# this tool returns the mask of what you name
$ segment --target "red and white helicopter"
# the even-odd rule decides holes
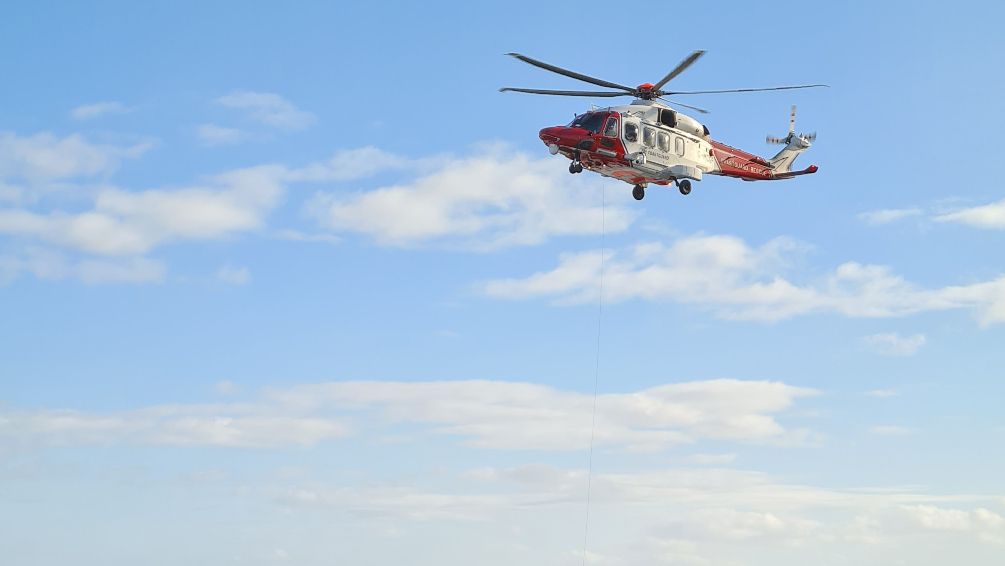
[[[815,173],[818,168],[814,165],[795,171],[791,168],[796,157],[810,147],[817,134],[795,134],[795,105],[791,111],[788,135],[783,138],[768,137],[767,142],[786,145],[774,158],[766,159],[711,139],[708,128],[693,118],[679,112],[660,102],[663,96],[798,89],[828,86],[819,84],[762,88],[695,91],[667,91],[662,88],[706,53],[700,50],[694,52],[656,84],[645,83],[634,88],[584,75],[515,53],[508,54],[528,64],[615,91],[565,91],[505,87],[499,90],[537,94],[586,97],[607,97],[630,96],[637,97],[629,105],[595,109],[579,115],[569,125],[543,128],[538,135],[553,155],[560,153],[571,159],[569,173],[579,173],[586,169],[633,184],[633,195],[636,200],[643,199],[648,184],[664,185],[675,184],[683,195],[691,193],[691,180],[700,181],[705,174],[735,177],[746,181],[790,179],[799,175]],[[706,114],[706,110],[674,101],[665,101]]]

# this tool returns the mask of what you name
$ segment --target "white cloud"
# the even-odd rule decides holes
[[[610,303],[632,299],[665,300],[703,306],[726,318],[774,321],[814,313],[835,313],[854,318],[876,318],[902,316],[921,312],[968,308],[974,310],[982,325],[1005,321],[1005,276],[989,281],[967,285],[928,289],[909,283],[886,267],[848,262],[840,265],[824,277],[802,284],[788,280],[787,265],[798,259],[798,253],[805,248],[786,238],[777,238],[755,248],[738,237],[721,235],[697,235],[678,239],[669,246],[659,242],[642,243],[626,249],[608,251],[604,277],[604,299]],[[481,292],[492,297],[510,299],[550,297],[562,303],[592,302],[597,299],[601,263],[599,250],[561,255],[556,268],[521,278],[493,280],[480,286]]]
[[[876,389],[865,392],[867,396],[879,398],[886,398],[899,396],[899,392],[895,390],[889,389]]]
[[[913,434],[915,430],[911,428],[897,425],[879,425],[871,427],[870,431],[872,434],[884,436],[904,436]]]
[[[557,197],[553,186],[537,187],[553,196],[533,196],[526,182],[540,177],[536,172],[512,185],[503,178],[529,162],[525,157],[507,157],[500,163],[488,154],[468,160],[450,161],[444,158],[405,159],[372,147],[338,151],[329,159],[293,169],[280,165],[264,165],[217,174],[191,186],[134,190],[106,186],[83,193],[94,201],[90,208],[66,210],[0,207],[0,233],[18,238],[30,245],[42,243],[99,256],[140,256],[164,244],[196,240],[213,240],[264,228],[266,216],[279,204],[289,183],[332,182],[360,179],[386,170],[435,171],[419,179],[456,181],[458,173],[466,174],[467,167],[486,168],[498,176],[488,181],[510,196],[486,195],[483,187],[473,200],[442,195],[432,204],[450,225],[430,232],[398,225],[392,217],[371,218],[372,226],[356,225],[356,229],[379,231],[389,226],[392,233],[377,237],[398,241],[400,233],[421,238],[454,235],[458,225],[479,226],[465,243],[480,248],[539,242],[550,235],[592,233],[599,230],[600,211],[595,194],[587,194],[580,185],[578,196]],[[60,179],[111,173],[120,158],[139,154],[145,147],[112,148],[90,144],[77,135],[58,140],[47,133],[25,138],[7,134],[0,142],[13,150],[0,156],[0,175],[33,179]],[[157,280],[164,275],[148,260],[135,260],[130,275],[120,268],[118,275],[108,274],[113,266],[95,263],[84,264],[85,278],[93,282],[112,279]],[[278,238],[300,241],[338,243],[339,237],[331,233],[307,233],[290,228],[275,233]],[[607,216],[611,231],[624,229],[635,214],[614,206]],[[7,257],[4,271],[8,280],[16,272],[43,273],[35,261],[31,266]],[[3,193],[16,206],[22,199],[23,191],[16,186]],[[409,195],[400,205],[409,208],[417,195]],[[334,204],[330,212],[337,213],[342,205]],[[364,202],[346,205],[368,208]],[[461,171],[452,170],[450,163],[461,166]],[[541,169],[539,161],[531,167]]]
[[[926,344],[926,337],[922,334],[917,334],[909,336],[901,336],[896,333],[882,333],[863,337],[863,341],[874,351],[883,355],[903,357],[911,356],[917,353],[919,349]]]
[[[199,125],[196,132],[199,139],[206,145],[212,146],[223,145],[231,145],[240,143],[249,139],[249,134],[239,129],[225,127],[210,123]]]
[[[293,104],[277,94],[245,91],[238,91],[216,99],[217,103],[226,107],[247,111],[252,119],[266,125],[283,130],[300,130],[306,128],[315,122],[314,115],[296,108]]]
[[[698,544],[693,541],[670,536],[672,537],[651,537],[637,546],[638,558],[632,561],[635,563],[651,561],[658,564],[663,564],[671,566],[739,566],[736,562],[728,561],[721,558],[711,559],[703,555]]]
[[[378,487],[358,489],[292,488],[276,495],[276,501],[285,506],[296,507],[341,508],[367,516],[388,516],[423,521],[437,520],[460,521],[485,521],[493,511],[512,505],[511,498],[496,494],[465,495],[453,493],[421,492],[404,487]]]
[[[181,241],[214,240],[264,228],[266,216],[279,204],[289,184],[356,180],[385,171],[423,172],[414,185],[379,190],[341,200],[330,194],[317,197],[310,208],[334,229],[366,233],[383,243],[399,245],[431,242],[478,250],[541,242],[552,236],[598,233],[601,228],[600,186],[574,180],[567,187],[559,168],[493,147],[476,157],[464,159],[433,158],[407,159],[370,147],[339,151],[329,159],[293,169],[279,164],[250,167],[213,176],[189,186],[132,190],[102,186],[81,193],[94,201],[92,207],[42,210],[16,206],[24,200],[23,189],[10,185],[0,195],[12,205],[0,208],[0,234],[16,237],[31,245],[42,243],[94,255],[139,256],[160,246]],[[147,147],[113,148],[89,144],[77,135],[58,140],[47,133],[25,138],[9,135],[1,141],[17,150],[0,156],[0,177],[53,180],[111,173],[121,157],[137,155]],[[297,241],[337,243],[341,238],[331,232],[309,233],[296,229],[274,231],[276,237]],[[609,232],[625,230],[637,213],[629,208],[612,204],[606,213]]]
[[[108,255],[128,255],[143,254],[164,243],[186,240],[216,239],[240,232],[260,229],[263,225],[265,215],[277,205],[284,192],[282,181],[284,169],[273,166],[262,166],[229,172],[209,178],[206,185],[176,189],[153,189],[142,191],[127,191],[111,188],[99,190],[93,210],[79,213],[51,212],[46,214],[13,209],[0,210],[0,233],[35,239],[93,254]]]
[[[902,509],[908,518],[924,529],[942,531],[965,531],[972,528],[972,520],[974,513],[953,509],[947,509],[929,505],[902,506]]]
[[[0,255],[0,284],[8,283],[25,273],[30,274],[39,279],[48,280],[76,279],[89,284],[126,283],[150,283],[164,281],[167,270],[162,262],[142,257],[137,257],[109,260],[86,259],[80,260],[70,260],[60,253],[42,248],[29,247],[19,252]]]
[[[798,517],[788,517],[772,512],[743,511],[731,508],[714,508],[699,510],[682,520],[671,522],[666,529],[675,536],[691,539],[742,541],[752,539],[804,539],[820,527],[820,523]]]
[[[468,445],[482,448],[528,450],[581,450],[589,444],[593,396],[527,383],[491,381],[447,381],[439,382],[343,382],[300,386],[273,395],[282,404],[314,409],[329,406],[373,411],[387,421],[429,424],[433,433],[461,437]],[[814,391],[776,382],[725,379],[670,384],[626,394],[608,394],[598,397],[595,443],[599,446],[613,446],[634,450],[656,450],[705,438],[750,442],[791,442],[804,440],[804,431],[786,429],[774,418],[800,397],[814,395]]]
[[[986,229],[1005,229],[1005,199],[985,205],[973,207],[936,215],[935,220],[941,222],[950,222],[961,223],[972,227]]]
[[[110,114],[116,114],[128,112],[130,109],[121,103],[116,101],[106,101],[78,106],[71,111],[71,117],[76,120],[87,120]]]
[[[924,216],[938,222],[963,224],[974,228],[985,229],[1005,229],[1005,199],[988,204],[948,210],[943,205],[926,208],[911,208],[887,209],[864,212],[858,215],[859,219],[871,225],[879,225],[891,223],[909,217]]]
[[[69,268],[66,260],[62,255],[43,248],[31,247],[17,253],[9,253],[0,255],[0,284],[8,283],[19,277],[23,273],[29,273],[39,279],[50,280],[62,279],[68,276]]]
[[[289,176],[291,181],[314,182],[330,182],[347,181],[365,178],[380,172],[405,170],[413,172],[424,172],[442,162],[445,158],[433,158],[415,159],[393,154],[372,146],[336,151],[329,160],[312,163],[304,167],[291,170]]]
[[[569,555],[578,564],[614,565],[624,564],[624,560],[622,557],[602,554],[588,550],[575,550],[568,553]]]
[[[158,406],[117,413],[92,414],[70,411],[0,412],[0,434],[30,442],[148,442],[156,444],[282,445],[310,444],[348,431],[341,423],[351,420],[363,422],[358,428],[378,436],[384,427],[404,423],[416,425],[416,435],[429,433],[457,438],[470,446],[489,449],[566,451],[583,449],[589,444],[593,396],[527,383],[492,381],[390,382],[365,381],[304,385],[271,392],[256,403],[240,405],[192,405]],[[798,399],[815,391],[775,382],[723,379],[669,384],[629,393],[600,395],[597,402],[596,445],[629,450],[658,450],[704,438],[751,443],[803,441],[805,432],[787,429],[776,419]]]
[[[284,229],[273,232],[274,237],[283,240],[298,242],[323,243],[334,245],[341,243],[341,239],[334,235],[327,233],[308,233],[292,229]]]
[[[113,283],[142,283],[163,281],[166,273],[166,268],[162,262],[140,257],[114,261],[89,259],[80,261],[78,267],[79,277],[83,282],[92,284]]]
[[[918,208],[903,208],[901,209],[887,209],[864,212],[858,215],[859,219],[871,225],[880,225],[894,222],[908,217],[919,216],[924,212]]]
[[[283,166],[265,165],[216,174],[191,187],[126,190],[107,185],[78,191],[74,199],[38,201],[50,207],[25,205],[38,199],[25,199],[23,189],[13,194],[9,206],[0,206],[0,236],[11,236],[11,244],[0,259],[0,282],[8,282],[25,273],[41,279],[77,279],[87,283],[138,283],[164,281],[166,273],[164,263],[143,256],[160,245],[184,241],[215,240],[265,227],[266,216],[279,204],[285,192],[287,170]],[[0,133],[0,176],[22,178],[30,183],[49,182],[111,173],[121,158],[141,154],[149,145],[121,148],[93,145],[76,135],[60,139],[44,133],[26,137]],[[236,268],[223,274],[229,282],[247,279],[247,274]],[[83,257],[69,257],[42,244],[81,253]],[[51,206],[52,202],[67,202],[65,210]],[[38,185],[31,190],[44,190],[55,185]],[[90,201],[89,205],[79,206],[82,197]]]
[[[128,147],[118,147],[91,143],[77,133],[61,138],[46,132],[23,137],[10,132],[0,132],[0,179],[23,179],[33,183],[106,174],[114,170],[121,159],[137,157],[152,147],[150,142],[138,143]]]
[[[12,203],[16,203],[22,200],[25,194],[25,190],[21,187],[7,184],[0,181],[0,203],[7,202]]]
[[[251,276],[249,269],[246,267],[237,267],[228,265],[224,265],[217,271],[216,276],[217,280],[230,285],[244,285],[250,282]]]
[[[869,524],[874,536],[885,538],[921,536],[932,537],[938,536],[959,537],[994,545],[1005,545],[1005,517],[984,507],[977,507],[970,509],[951,508],[928,503],[914,503],[887,507],[867,513],[859,518],[859,522]]]
[[[266,448],[313,445],[325,440],[346,435],[344,424],[332,419],[318,417],[275,415],[256,407],[233,405],[193,405],[159,406],[108,415],[90,414],[68,410],[0,411],[0,437],[16,443],[58,445],[105,444],[126,444]]]
[[[519,245],[537,244],[556,236],[600,234],[603,222],[601,200],[604,181],[572,178],[554,161],[530,158],[522,154],[512,154],[498,148],[490,148],[485,153],[465,158],[443,160],[438,168],[407,183],[387,186],[350,195],[323,192],[308,206],[324,226],[339,232],[355,232],[371,237],[379,244],[397,246],[440,244],[483,250]],[[607,232],[624,231],[638,213],[626,206],[626,193],[620,191],[611,195],[606,215]]]
[[[216,383],[214,387],[215,390],[218,394],[227,396],[234,395],[240,391],[240,387],[232,381],[228,380],[223,380]]]
[[[760,472],[730,469],[663,468],[622,473],[596,472],[589,481],[587,471],[536,464],[504,468],[483,468],[441,478],[448,488],[429,489],[415,479],[383,485],[370,481],[361,486],[300,481],[271,491],[272,497],[290,512],[302,509],[346,512],[359,517],[384,517],[401,526],[403,521],[485,522],[503,530],[508,523],[521,525],[529,531],[519,536],[532,548],[543,548],[533,534],[538,520],[542,525],[581,524],[584,498],[590,480],[593,509],[590,532],[605,533],[592,539],[590,549],[599,554],[622,557],[626,563],[652,562],[653,552],[640,561],[604,546],[596,546],[597,541],[618,540],[628,548],[639,549],[639,536],[656,541],[673,541],[673,549],[695,557],[719,554],[713,564],[729,563],[724,556],[747,557],[755,544],[759,551],[784,548],[788,554],[800,548],[812,555],[831,548],[845,552],[852,548],[884,543],[896,545],[918,539],[918,535],[963,537],[966,542],[998,543],[1005,532],[1005,518],[985,507],[994,496],[964,495],[936,495],[904,489],[835,489],[795,483]],[[798,557],[784,564],[806,563]],[[546,537],[557,532],[548,528]],[[935,544],[948,542],[942,537]]]
[[[736,454],[729,453],[719,454],[713,454],[693,454],[687,458],[687,462],[697,465],[717,465],[715,466],[730,464],[736,460]]]

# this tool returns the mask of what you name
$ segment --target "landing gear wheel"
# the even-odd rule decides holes
[[[682,195],[686,195],[690,194],[691,190],[691,182],[686,179],[679,182],[678,185],[679,191]]]
[[[584,169],[582,164],[580,163],[576,163],[576,173],[582,173],[583,169]]]
[[[581,163],[575,162],[574,162],[570,164],[569,168],[569,172],[572,174],[580,173],[583,171],[583,167]]]
[[[639,201],[643,199],[645,195],[645,191],[643,186],[636,184],[633,189],[632,194],[634,199]]]

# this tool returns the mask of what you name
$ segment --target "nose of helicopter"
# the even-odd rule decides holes
[[[565,126],[554,126],[542,129],[539,133],[539,137],[545,145],[558,147],[574,147],[586,137],[592,133],[582,128]]]
[[[568,128],[564,127],[556,126],[554,127],[547,127],[540,130],[539,137],[546,145],[554,144],[558,144],[562,141],[563,135]]]

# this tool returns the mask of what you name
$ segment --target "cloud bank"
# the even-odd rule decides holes
[[[787,238],[777,238],[759,246],[753,246],[736,236],[699,234],[678,239],[669,244],[650,242],[607,252],[604,276],[604,300],[610,302],[633,300],[655,300],[697,305],[711,310],[721,317],[771,322],[808,314],[829,313],[855,318],[880,318],[904,316],[922,312],[970,309],[982,324],[1005,322],[1005,276],[983,282],[934,288],[926,288],[906,281],[886,266],[846,262],[820,277],[804,282],[794,281],[788,266],[796,262],[803,247]],[[596,302],[599,290],[601,251],[588,251],[559,256],[557,267],[521,278],[491,280],[479,286],[481,292],[490,297],[515,300],[543,297],[562,303]]]
[[[498,450],[582,451],[590,442],[593,396],[531,383],[473,380],[469,381],[397,382],[356,381],[305,385],[269,392],[257,402],[236,404],[154,406],[109,415],[66,410],[0,411],[0,436],[10,441],[46,444],[119,443],[279,447],[311,444],[363,430],[371,431],[403,423],[412,425],[416,433],[451,437],[470,447]],[[722,379],[669,384],[628,393],[601,395],[597,401],[596,445],[620,449],[654,451],[706,439],[751,443],[789,443],[806,441],[807,431],[785,427],[778,418],[799,399],[816,392],[778,382]]]

